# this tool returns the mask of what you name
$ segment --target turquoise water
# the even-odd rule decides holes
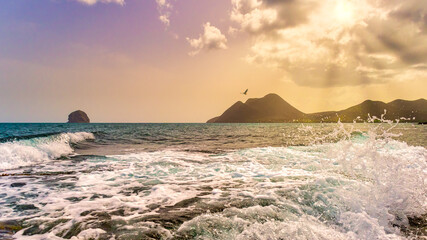
[[[0,124],[0,230],[0,237],[23,239],[405,239],[424,234],[425,228],[413,223],[417,220],[423,222],[427,212],[427,126],[407,124],[338,124],[23,124]]]
[[[187,151],[206,151],[218,152],[237,149],[271,146],[275,147],[309,145],[321,140],[331,142],[339,140],[343,137],[329,135],[337,128],[337,124],[119,124],[74,124],[52,123],[0,123],[0,142],[6,142],[44,137],[70,132],[84,132],[93,133],[95,138],[85,143],[94,148],[99,147],[101,151],[109,151],[116,145],[125,145],[144,150],[155,150],[171,148],[175,148]],[[395,138],[411,145],[427,146],[427,129],[425,125],[399,124],[389,131],[403,134]],[[357,129],[363,132],[369,131],[372,124],[344,124],[348,129],[357,133]]]

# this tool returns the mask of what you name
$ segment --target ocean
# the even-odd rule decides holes
[[[384,123],[322,124],[54,124],[0,123],[0,238],[9,239],[238,239],[244,240],[327,239],[420,239],[427,236],[427,125]]]

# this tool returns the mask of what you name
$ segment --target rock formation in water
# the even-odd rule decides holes
[[[305,114],[292,106],[276,94],[269,94],[262,98],[257,98],[249,99],[244,103],[240,101],[235,103],[220,116],[210,119],[207,123],[260,123],[299,122],[336,122],[340,119],[343,122],[352,122],[359,117],[360,121],[367,120],[368,116],[377,116],[379,119],[386,109],[385,119],[395,120],[398,119],[403,122],[422,122],[427,121],[427,100],[421,99],[413,101],[397,100],[387,103],[376,101],[367,100],[362,103],[344,110],[314,113],[310,114]]]
[[[87,114],[84,112],[80,110],[78,110],[73,112],[68,115],[68,123],[90,123],[90,120]]]

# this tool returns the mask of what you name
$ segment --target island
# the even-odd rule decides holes
[[[313,113],[304,113],[291,105],[278,95],[272,93],[260,98],[254,98],[248,99],[245,103],[238,101],[229,108],[221,115],[207,121],[207,123],[288,123],[296,122],[307,123],[332,122],[337,122],[339,119],[341,122],[366,121],[371,116],[375,116],[379,118],[386,112],[384,118],[395,121],[397,119],[401,122],[427,122],[427,99],[420,99],[412,101],[403,100],[399,99],[388,103],[377,101],[367,100],[359,104],[343,110]]]
[[[84,112],[80,110],[78,110],[73,112],[68,115],[68,123],[90,123],[90,120],[87,114]]]

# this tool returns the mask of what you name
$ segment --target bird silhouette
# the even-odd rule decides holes
[[[248,89],[247,89],[242,93],[240,94],[247,95],[248,91]]]

